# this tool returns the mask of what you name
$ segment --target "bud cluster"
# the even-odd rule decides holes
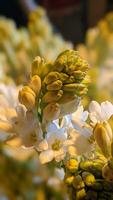
[[[66,170],[65,181],[70,197],[70,199],[75,200],[96,200],[101,199],[105,200],[109,199],[112,200],[113,198],[113,183],[109,182],[102,177],[102,170],[103,166],[105,163],[105,161],[99,158],[98,159],[92,160],[76,161],[78,160],[72,159],[68,160],[66,164],[65,165]]]
[[[58,56],[56,60],[52,63],[46,63],[43,58],[37,57],[35,58],[32,64],[32,68],[31,77],[29,82],[27,86],[24,86],[22,90],[19,93],[19,99],[21,103],[25,105],[27,109],[31,110],[32,109],[36,106],[38,106],[37,110],[41,110],[41,114],[43,115],[46,120],[52,120],[58,118],[58,117],[61,113],[62,106],[68,103],[79,102],[80,97],[87,93],[87,85],[88,81],[86,77],[86,74],[89,67],[87,62],[80,57],[76,51],[72,50],[66,50]]]

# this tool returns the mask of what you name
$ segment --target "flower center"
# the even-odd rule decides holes
[[[61,145],[61,141],[57,139],[56,139],[54,143],[52,145],[52,149],[58,151],[60,149]]]

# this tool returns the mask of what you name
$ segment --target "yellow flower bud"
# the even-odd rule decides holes
[[[70,83],[74,83],[75,81],[75,80],[74,76],[71,75],[65,82],[66,84]]]
[[[84,188],[85,186],[85,185],[81,176],[79,175],[75,176],[75,177],[73,181],[73,187],[78,190]]]
[[[67,81],[69,77],[70,76],[65,73],[62,73],[61,71],[60,76],[60,80],[63,82]]]
[[[110,145],[111,141],[109,137],[109,135],[107,131],[106,127],[104,127],[104,124],[97,123],[96,127],[94,129],[94,137],[96,141],[104,156],[107,157],[110,155]]]
[[[48,121],[50,121],[58,118],[60,113],[60,108],[58,103],[51,103],[49,104],[44,108],[43,113],[43,118]]]
[[[50,72],[46,77],[45,76],[44,83],[49,84],[59,79],[60,79],[60,73],[59,73],[55,71],[52,71],[54,72]]]
[[[62,86],[62,82],[60,80],[56,80],[58,81],[55,81],[52,83],[48,85],[47,86],[47,90],[51,90],[49,91],[53,90],[55,91],[56,90],[60,90]]]
[[[78,161],[74,159],[71,159],[67,161],[66,166],[69,171],[73,173],[78,170],[79,165]]]
[[[63,95],[63,91],[61,90],[57,91],[50,91],[46,92],[46,93],[43,97],[42,99],[44,103],[49,103],[58,101],[62,96]]]
[[[30,87],[26,86],[25,87],[24,86],[20,92],[19,90],[19,100],[21,104],[25,105],[25,107],[29,110],[30,110],[34,107],[35,103],[35,98],[36,96],[34,92]]]
[[[38,97],[41,87],[41,80],[39,76],[38,75],[34,75],[31,79],[29,85],[31,88],[36,94]]]
[[[65,178],[65,182],[67,185],[71,185],[74,179],[74,176],[70,176]]]
[[[38,56],[34,58],[36,59],[33,60],[32,67],[32,75],[40,75],[41,71],[42,71],[41,67],[42,67],[43,64],[44,66],[44,59],[43,59]]]
[[[82,173],[82,177],[84,181],[84,183],[88,186],[92,186],[96,181],[96,180],[93,174],[92,174],[88,172],[84,172]]]
[[[79,90],[84,89],[86,86],[83,84],[74,83],[72,84],[65,84],[63,88],[65,91],[75,91],[76,89]]]
[[[85,77],[86,73],[79,70],[73,72],[73,76],[76,78],[74,79],[81,80]]]
[[[74,199],[79,200],[85,199],[86,195],[86,192],[84,188],[82,189],[81,189],[77,191],[76,192],[76,198]]]
[[[60,100],[59,101],[60,104],[67,103],[74,100],[76,98],[74,94],[73,93],[64,91],[62,96]]]

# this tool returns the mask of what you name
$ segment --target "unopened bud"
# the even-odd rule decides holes
[[[50,84],[55,81],[59,79],[60,79],[60,73],[59,73],[55,71],[52,72],[51,72],[45,77],[44,81],[46,84]]]
[[[77,160],[75,159],[71,159],[67,161],[66,166],[69,171],[73,173],[78,170],[79,164]]]
[[[77,191],[76,192],[76,198],[74,199],[78,200],[82,200],[85,199],[86,195],[86,192],[84,188],[82,189],[81,189]]]
[[[84,183],[88,186],[92,186],[96,181],[94,175],[88,172],[84,172],[82,173],[82,177],[84,181]]]
[[[29,110],[30,110],[34,107],[35,103],[35,98],[36,96],[34,92],[30,87],[26,86],[25,87],[24,86],[20,92],[19,90],[19,100],[21,104],[25,105],[25,107]]]
[[[41,87],[41,80],[39,76],[38,75],[34,75],[31,79],[29,85],[31,88],[36,94],[38,97]]]
[[[84,182],[81,176],[79,175],[75,176],[75,177],[73,181],[73,187],[78,190],[84,188],[85,186]]]
[[[86,87],[84,84],[73,83],[71,84],[66,84],[63,86],[63,90],[66,91],[75,92],[75,94],[77,89],[79,91],[82,90]]]
[[[44,103],[49,103],[58,101],[62,96],[63,95],[63,91],[61,90],[57,91],[50,91],[46,92],[46,93],[43,97],[42,99]]]
[[[32,75],[40,75],[41,71],[41,67],[44,63],[44,59],[42,59],[42,58],[38,56],[34,58],[36,59],[33,60],[32,67]]]
[[[52,83],[48,85],[47,86],[47,90],[51,90],[49,91],[55,90],[53,91],[58,90],[60,90],[62,86],[62,82],[60,80],[56,80],[58,81],[55,81]]]
[[[67,185],[71,185],[73,183],[74,177],[75,176],[70,176],[65,178],[65,182]]]
[[[107,157],[110,155],[110,143],[111,143],[107,130],[104,126],[105,125],[101,124],[98,123],[94,129],[94,137],[96,141],[104,156]]]

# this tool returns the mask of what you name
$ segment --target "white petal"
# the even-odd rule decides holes
[[[54,156],[54,152],[51,150],[46,150],[48,151],[44,151],[39,155],[39,159],[42,165],[43,164],[44,164],[49,162],[53,160]]]
[[[101,105],[101,109],[104,116],[104,120],[106,121],[110,119],[109,118],[113,115],[113,105],[108,101],[104,101],[106,102],[102,102]]]
[[[89,115],[88,111],[84,111],[81,118],[83,120],[81,121],[86,121],[88,117],[88,113]]]
[[[81,119],[82,117],[83,111],[83,109],[84,111],[83,106],[79,106],[77,110],[77,111],[72,114],[72,118],[74,118]]]
[[[55,123],[49,123],[46,129],[47,132],[56,132],[57,131],[57,127]]]
[[[64,159],[65,155],[65,152],[63,148],[58,151],[54,151],[54,157],[57,162],[58,162]]]
[[[76,134],[76,137],[74,145],[75,149],[77,155],[81,155],[91,151],[93,146],[88,140],[87,138],[82,135],[78,134]]]
[[[65,175],[64,169],[62,168],[58,169],[60,168],[56,168],[55,171],[55,175],[61,180],[63,180]]]
[[[100,104],[95,101],[92,101],[89,106],[90,115],[89,113],[90,119],[94,122],[101,121],[103,118],[100,105],[98,105]]]
[[[92,101],[89,106],[89,111],[92,112],[101,113],[101,108],[98,102],[94,101]]]
[[[39,143],[37,148],[38,148],[39,151],[44,151],[48,149],[48,144],[46,140],[45,139],[43,140]]]

